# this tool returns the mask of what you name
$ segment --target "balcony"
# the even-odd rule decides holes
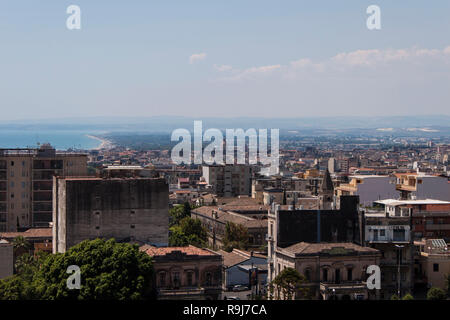
[[[416,191],[416,186],[412,186],[403,184],[396,184],[396,188],[397,190],[406,191],[412,191],[410,192]]]

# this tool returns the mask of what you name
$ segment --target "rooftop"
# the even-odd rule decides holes
[[[31,228],[23,232],[6,232],[0,233],[0,238],[5,238],[9,239],[14,238],[19,236],[23,236],[25,238],[29,238],[42,237],[51,238],[52,236],[52,228]]]
[[[433,199],[415,200],[407,200],[389,199],[386,199],[382,200],[378,200],[373,202],[386,205],[394,205],[392,206],[402,205],[413,204],[411,205],[430,204],[450,204],[450,202],[448,201],[437,200]]]
[[[184,247],[156,247],[145,245],[141,247],[141,251],[145,251],[148,255],[153,256],[164,256],[171,253],[178,251],[183,253],[187,255],[208,256],[214,256],[218,254],[214,252],[206,249],[202,249],[191,245]]]
[[[313,243],[301,242],[282,249],[284,250],[297,255],[310,254],[328,253],[332,255],[334,254],[339,255],[345,254],[353,252],[362,253],[377,253],[378,250],[371,248],[367,247],[363,247],[353,243],[348,242],[336,243]]]

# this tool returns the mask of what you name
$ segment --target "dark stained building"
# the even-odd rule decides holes
[[[118,241],[129,242],[138,242],[160,246],[168,244],[168,186],[164,178],[105,178],[83,177],[54,177],[53,189],[53,252],[64,252],[74,245],[84,240],[99,238],[114,238]]]

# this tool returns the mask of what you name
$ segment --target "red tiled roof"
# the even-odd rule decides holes
[[[0,233],[0,238],[10,238],[8,239],[14,238],[19,236],[23,236],[24,238],[45,237],[52,237],[52,228],[32,228],[30,229],[29,229],[24,232],[6,232]]]
[[[145,246],[141,247],[141,250],[147,253],[148,255],[153,256],[162,256],[166,255],[175,251],[180,251],[188,255],[212,256],[217,255],[217,254],[211,251],[204,249],[199,248],[191,245],[188,246],[184,247],[161,247]]]

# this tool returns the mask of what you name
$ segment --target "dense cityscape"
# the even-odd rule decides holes
[[[269,176],[260,174],[261,166],[247,164],[205,165],[173,164],[170,149],[132,149],[111,139],[99,138],[101,142],[97,149],[60,151],[48,144],[33,148],[0,149],[0,206],[1,269],[0,295],[1,299],[94,298],[91,289],[71,290],[65,286],[67,276],[49,278],[37,271],[51,267],[52,256],[90,255],[85,246],[98,246],[97,250],[104,252],[103,246],[131,244],[128,250],[135,250],[136,259],[151,258],[152,267],[145,276],[148,281],[136,292],[131,291],[122,298],[221,300],[261,300],[308,299],[331,300],[445,299],[449,291],[450,255],[447,244],[450,240],[450,146],[447,138],[343,138],[348,143],[336,143],[336,137],[304,138],[281,137],[279,173]],[[368,289],[368,269],[372,265],[380,267],[380,288]],[[91,277],[101,276],[101,266],[91,265]],[[119,298],[106,289],[104,298]],[[105,284],[117,290],[117,282]],[[68,261],[57,265],[66,270]],[[49,289],[42,293],[42,280]],[[89,285],[81,277],[81,287]],[[91,278],[90,286],[99,286]]]
[[[57,1],[3,0],[0,9],[0,318],[47,316],[103,319],[111,316],[189,319],[276,319],[286,317],[358,318],[413,317],[426,310],[434,320],[444,319],[450,298],[450,113],[450,0],[387,0],[312,1],[304,0],[215,0]]]

